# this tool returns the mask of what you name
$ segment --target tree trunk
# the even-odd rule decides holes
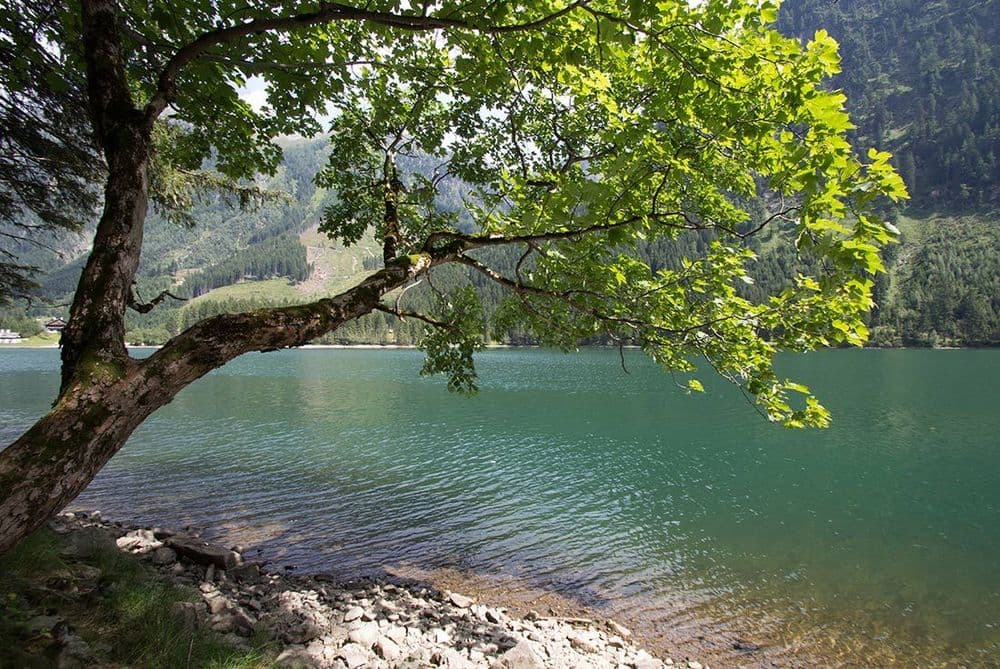
[[[124,319],[138,265],[148,201],[148,169],[151,129],[157,113],[140,112],[133,104],[125,76],[114,0],[83,0],[84,41],[92,122],[109,166],[105,206],[62,338],[62,373],[60,393],[51,411],[0,454],[0,554],[4,553],[75,498],[125,442],[137,426],[194,380],[244,353],[299,346],[373,310],[383,295],[451,257],[444,253],[407,256],[387,262],[386,267],[343,294],[305,305],[218,316],[201,322],[170,340],[163,348],[142,362],[130,358],[124,344]]]
[[[109,361],[100,356],[82,356],[71,381],[50,412],[10,446],[0,452],[0,554],[6,552],[76,497],[126,441],[138,425],[190,383],[244,353],[300,346],[372,310],[385,293],[401,286],[430,267],[429,258],[415,266],[405,262],[395,263],[376,273],[345,293],[310,304],[218,316],[201,322],[177,336],[146,360]]]
[[[105,207],[94,238],[93,248],[81,277],[70,313],[70,318],[61,338],[63,367],[60,394],[67,392],[82,359],[88,358],[124,365],[129,362],[124,342],[124,319],[138,265],[148,204],[148,165],[153,120],[135,107],[127,83],[117,26],[117,6],[113,0],[85,0],[81,5],[91,122],[110,171],[105,190]]]

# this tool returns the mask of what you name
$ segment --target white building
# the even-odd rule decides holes
[[[0,344],[15,344],[21,342],[23,339],[20,333],[12,331],[8,329],[0,329]]]

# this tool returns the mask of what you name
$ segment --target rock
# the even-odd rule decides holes
[[[86,527],[68,534],[64,545],[60,552],[61,557],[76,559],[92,557],[101,553],[109,552],[116,549],[116,543],[111,534],[103,529],[94,527]]]
[[[243,584],[255,584],[260,582],[261,574],[261,569],[259,564],[253,563],[248,563],[230,569],[229,574],[236,582]]]
[[[647,651],[640,649],[637,653],[635,659],[631,662],[631,666],[635,669],[662,669],[663,663],[658,659],[651,656]]]
[[[220,594],[213,594],[215,595],[205,596],[205,600],[211,614],[219,614],[227,611],[230,607],[230,603],[228,599]]]
[[[209,583],[213,583],[215,580],[215,571],[216,569],[214,564],[209,564],[207,568],[204,576],[204,580]]]
[[[175,551],[165,546],[160,546],[153,551],[151,557],[153,564],[164,566],[175,563],[177,559],[177,555]]]
[[[352,642],[356,643],[364,648],[368,649],[375,645],[381,635],[377,624],[373,623],[365,623],[349,633],[349,638]]]
[[[472,598],[456,593],[451,593],[448,597],[448,601],[457,607],[463,609],[468,608],[475,602]]]
[[[595,654],[599,652],[598,647],[591,641],[581,636],[576,635],[572,635],[567,638],[572,647],[585,653],[591,653]]]
[[[607,620],[607,627],[615,634],[626,640],[631,637],[631,631],[627,628],[623,626],[612,620]]]
[[[740,651],[745,653],[749,653],[759,651],[762,647],[759,645],[739,638],[734,641],[733,646],[734,650]]]
[[[382,632],[383,636],[394,642],[398,645],[402,645],[406,639],[407,633],[405,628],[395,625],[390,625]]]
[[[451,635],[446,630],[439,628],[436,628],[429,630],[429,636],[432,642],[436,644],[448,644],[451,640]]]
[[[448,669],[473,669],[474,665],[461,653],[453,648],[448,648],[434,654],[431,659],[432,663]]]
[[[690,669],[703,669],[703,668],[702,664],[696,661],[688,661],[687,664],[687,668]]]
[[[386,637],[380,637],[375,644],[375,650],[377,655],[387,661],[391,662],[398,659],[401,655],[401,651],[398,644],[394,641]]]
[[[177,534],[174,531],[167,529],[157,527],[153,527],[152,531],[155,538],[162,541]]]
[[[140,529],[127,532],[125,535],[116,539],[116,544],[119,549],[142,554],[150,552],[157,548],[161,547],[163,543],[156,539],[152,531],[148,530]]]
[[[166,545],[174,550],[179,555],[199,564],[216,566],[223,569],[231,569],[240,565],[240,558],[238,554],[223,548],[206,543],[197,538],[183,535],[176,535],[166,539]]]
[[[533,651],[529,643],[525,640],[521,640],[512,648],[506,652],[491,665],[493,669],[544,669],[544,664]]]
[[[192,632],[198,629],[200,622],[195,602],[175,602],[171,607],[171,612],[177,617],[181,619],[184,625],[185,629]]]
[[[53,615],[43,615],[33,617],[26,622],[24,626],[24,630],[29,637],[43,636],[49,636],[53,638],[58,638],[67,632],[69,628],[67,623],[62,617]]]
[[[353,643],[348,643],[341,648],[337,656],[345,662],[348,669],[352,669],[363,666],[368,663],[369,658],[369,654],[365,649],[358,645]]]
[[[293,669],[313,669],[320,666],[316,659],[304,646],[299,645],[287,646],[283,651],[275,660],[275,665],[279,667]]]
[[[71,633],[66,633],[59,639],[62,646],[57,662],[57,669],[88,669],[96,664],[94,656],[88,644],[79,637]]]
[[[485,612],[485,617],[488,622],[495,624],[502,624],[504,617],[500,612],[493,609],[487,609]],[[536,616],[537,619],[537,613]]]
[[[355,606],[347,610],[344,616],[344,622],[351,622],[359,619],[365,614],[365,610],[361,607]]]

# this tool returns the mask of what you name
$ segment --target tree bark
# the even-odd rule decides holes
[[[126,78],[121,43],[117,30],[117,6],[113,0],[85,0],[81,6],[91,122],[109,168],[105,192],[105,207],[96,232],[92,249],[75,294],[68,323],[62,335],[62,378],[60,394],[65,393],[72,382],[82,359],[89,358],[127,366],[128,357],[124,343],[124,319],[138,265],[148,204],[148,168],[152,120],[135,108]]]

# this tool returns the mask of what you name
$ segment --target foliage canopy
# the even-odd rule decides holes
[[[382,1],[355,7],[337,3],[121,2],[117,14],[127,83],[136,109],[170,129],[170,168],[196,172],[210,159],[221,176],[247,179],[275,169],[282,153],[272,140],[283,134],[316,135],[325,129],[317,118],[330,115],[331,154],[316,182],[340,194],[325,213],[321,229],[349,244],[372,232],[385,243],[385,263],[409,257],[414,281],[439,263],[462,263],[511,293],[496,318],[529,329],[545,343],[567,349],[592,336],[640,346],[667,369],[690,373],[699,358],[745,389],[771,418],[792,426],[825,424],[829,416],[805,387],[774,375],[774,353],[864,341],[874,275],[883,269],[879,251],[896,232],[871,211],[877,198],[905,198],[905,188],[882,152],[871,150],[860,159],[845,137],[851,126],[841,93],[824,88],[823,80],[840,70],[836,42],[821,30],[804,44],[774,31],[778,2],[567,0],[509,3],[446,0],[433,3]],[[476,300],[465,290],[440,297],[441,313],[421,315],[438,334],[428,339],[428,371],[448,371],[455,389],[474,389],[471,361],[482,328]],[[740,296],[736,285],[749,281],[754,255],[743,242],[770,224],[791,226],[798,251],[814,257],[815,276],[797,276],[789,289],[755,302]],[[635,253],[639,243],[702,234],[709,250],[674,269],[653,269]],[[48,38],[68,55],[65,66],[86,76],[79,49],[80,9],[74,1],[58,7],[59,31]],[[463,217],[436,207],[438,191],[455,178],[469,185]],[[488,247],[515,248],[516,265],[506,272],[489,263]],[[266,104],[255,108],[239,95],[253,76],[266,86]],[[433,156],[440,163],[431,176],[406,171],[404,157]],[[404,314],[400,302],[380,308]]]

